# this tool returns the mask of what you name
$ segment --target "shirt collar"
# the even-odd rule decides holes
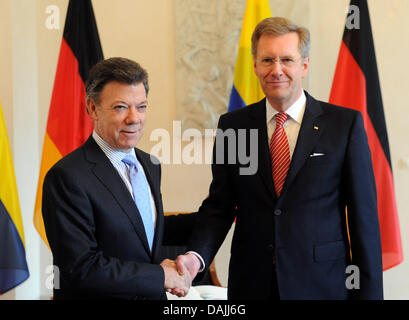
[[[128,153],[122,151],[111,147],[110,145],[97,134],[95,130],[94,130],[92,134],[92,136],[96,142],[105,154],[114,165],[118,164],[118,163],[122,162],[122,160]],[[137,160],[134,148],[132,148],[130,152]]]
[[[304,110],[306,102],[306,97],[304,91],[302,91],[302,93],[298,99],[286,110],[286,113],[295,121],[300,124],[301,124],[303,113],[302,111]],[[278,113],[280,113],[275,109],[274,109],[268,101],[268,99],[266,99],[266,119],[268,124],[274,116]]]

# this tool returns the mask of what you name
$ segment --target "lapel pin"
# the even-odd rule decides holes
[[[314,126],[314,130],[319,130],[319,127],[318,126]]]

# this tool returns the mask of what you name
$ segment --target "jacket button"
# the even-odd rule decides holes
[[[280,209],[276,209],[274,212],[274,215],[278,216],[282,214],[282,211]]]

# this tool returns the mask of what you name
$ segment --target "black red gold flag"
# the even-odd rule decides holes
[[[41,210],[42,204],[42,187],[45,175],[52,166],[60,159],[81,145],[89,136],[93,129],[92,121],[86,112],[85,103],[85,84],[90,68],[99,61],[103,59],[103,55],[94,14],[91,0],[69,0],[65,24],[50,106],[44,142],[34,213],[34,224],[42,239],[49,246],[45,231]]]
[[[383,264],[384,271],[403,262],[403,256],[398,216],[395,194],[389,145],[378,72],[367,0],[351,0],[342,40],[332,87],[329,102],[341,106],[356,109],[362,113],[371,153],[377,191],[378,211],[381,235]]]

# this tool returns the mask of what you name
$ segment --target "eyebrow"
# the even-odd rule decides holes
[[[289,54],[284,54],[284,55],[272,57],[272,55],[266,55],[260,56],[263,58],[276,58],[274,57],[283,58],[293,58],[296,56]]]
[[[121,104],[128,105],[128,103],[124,101],[120,100],[118,100],[114,101],[111,105],[119,104],[119,103]],[[138,106],[145,104],[147,104],[147,100],[145,100],[141,101],[138,105],[137,103]]]

